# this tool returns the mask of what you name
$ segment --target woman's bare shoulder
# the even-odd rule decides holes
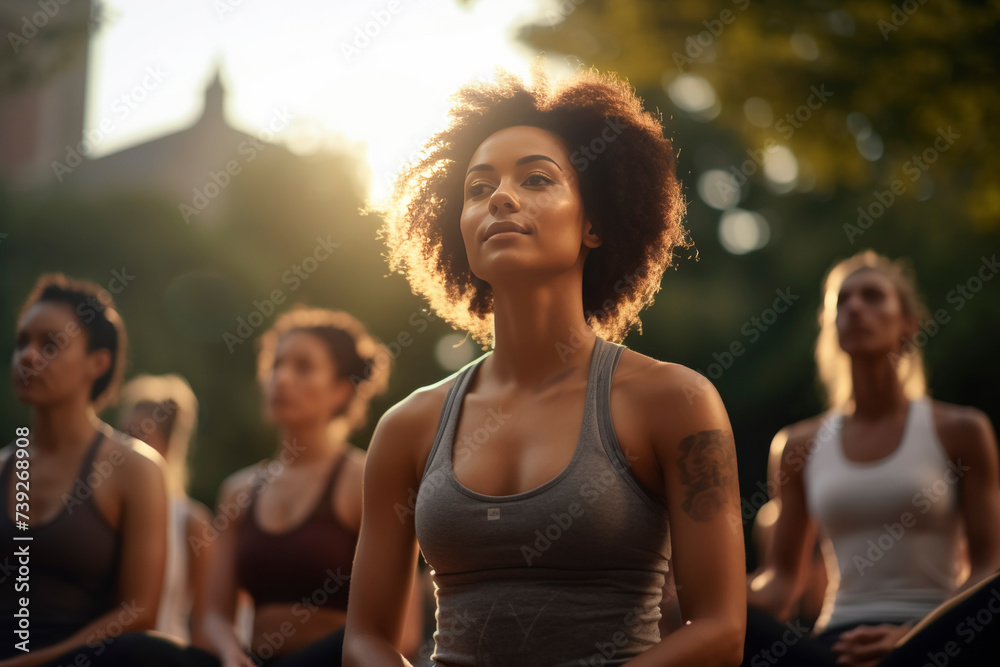
[[[405,461],[412,465],[416,478],[421,476],[434,441],[448,394],[460,375],[459,371],[434,384],[419,388],[385,412],[377,423],[368,455],[385,456],[399,462]]]

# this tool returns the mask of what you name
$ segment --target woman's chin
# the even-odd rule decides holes
[[[516,252],[498,252],[483,259],[472,271],[475,276],[495,287],[506,282],[513,282],[520,285],[526,281],[537,284],[539,276],[552,276],[563,272],[572,270],[574,264],[572,260],[564,262],[556,261],[552,258],[540,257],[529,257],[526,253]]]
[[[282,406],[272,406],[267,407],[267,419],[280,427],[284,427],[294,425],[295,419],[295,415],[288,407]]]
[[[38,387],[30,384],[26,385],[20,382],[14,382],[14,395],[16,400],[23,404],[31,406],[43,406],[50,402],[49,397]]]
[[[900,354],[900,352],[889,347],[867,344],[855,344],[853,345],[842,345],[841,349],[851,357],[857,359],[869,359],[883,357],[891,357],[895,354]]]

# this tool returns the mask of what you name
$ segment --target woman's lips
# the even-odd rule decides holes
[[[518,234],[528,234],[527,229],[518,223],[511,221],[497,221],[490,224],[487,228],[484,237],[484,242],[495,236],[508,236]]]

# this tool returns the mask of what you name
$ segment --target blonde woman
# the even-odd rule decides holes
[[[212,541],[203,539],[212,516],[207,508],[187,495],[189,446],[197,428],[198,402],[189,384],[179,375],[141,375],[131,380],[122,388],[119,420],[122,430],[148,444],[167,461],[168,520],[167,559],[164,586],[157,618],[157,630],[177,638],[184,643],[204,643],[199,634],[200,616],[204,609],[203,592],[205,585]]]
[[[823,538],[831,584],[812,642],[798,632],[792,645],[771,643],[751,612],[745,660],[766,658],[777,645],[787,664],[799,664],[798,651],[818,651],[807,664],[875,665],[916,623],[960,590],[974,585],[1000,567],[1000,489],[995,435],[987,417],[978,410],[928,398],[918,332],[927,315],[910,272],[900,264],[868,250],[834,265],[824,283],[816,361],[830,406],[829,412],[782,429],[774,439],[782,460],[776,479],[780,487],[781,509],[774,531],[771,564],[748,584],[748,603],[786,621],[805,584],[809,559],[817,533]],[[971,573],[961,582],[963,540],[966,544]]]

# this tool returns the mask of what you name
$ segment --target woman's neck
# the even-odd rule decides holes
[[[588,363],[596,335],[586,322],[582,304],[582,279],[571,272],[540,284],[520,285],[510,290],[494,290],[495,347],[492,356],[493,374],[501,383],[506,381],[526,386],[537,386],[564,372],[569,368]]]
[[[852,359],[852,377],[854,401],[854,415],[863,419],[874,419],[905,410],[909,403],[895,369],[886,354],[872,358]]]
[[[345,437],[339,437],[333,433],[329,424],[325,422],[318,422],[309,424],[293,425],[284,425],[281,429],[281,439],[275,459],[286,465],[295,466],[308,466],[320,461],[338,456],[345,451],[348,445]]]
[[[58,454],[85,446],[94,436],[97,430],[97,420],[86,396],[81,396],[58,404],[34,407],[31,412],[31,428],[29,438],[32,446],[49,453]]]

